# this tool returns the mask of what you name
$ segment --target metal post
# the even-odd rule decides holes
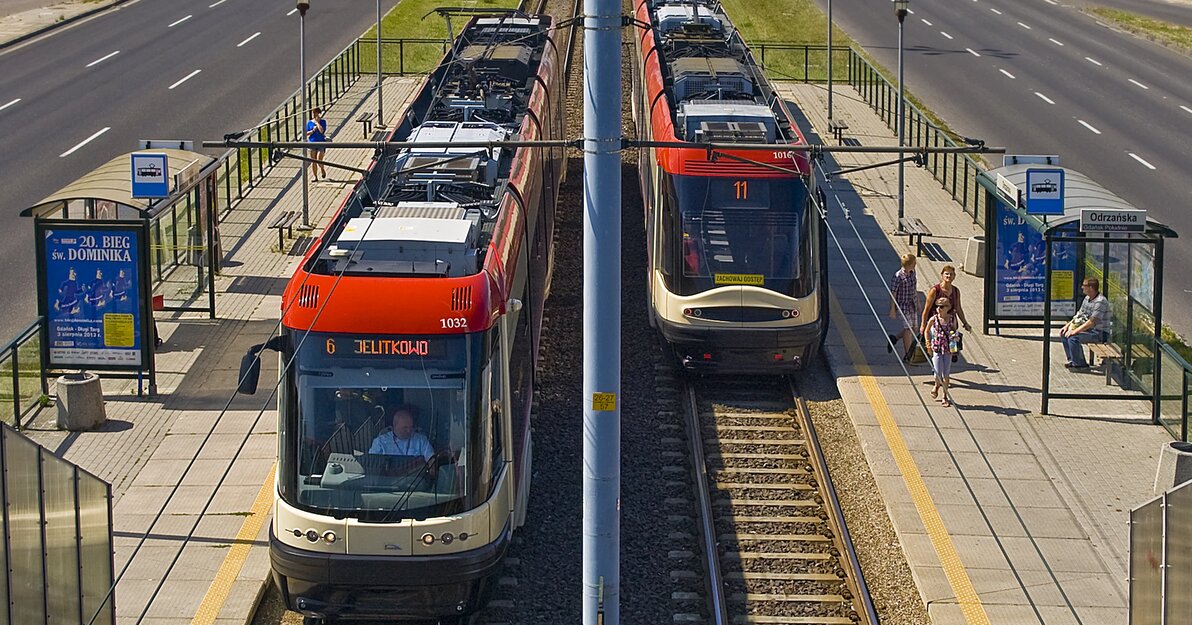
[[[827,81],[828,85],[827,106],[827,117],[830,122],[833,118],[833,53],[833,35],[832,0],[828,0],[827,19]]]
[[[301,80],[300,84],[301,98],[301,112],[299,117],[303,140],[306,141],[305,130],[305,122],[300,118],[309,114],[306,84],[307,78],[305,63],[305,31],[304,22],[305,14],[309,7],[309,0],[297,0],[297,6],[300,17],[300,68]],[[302,223],[300,227],[308,229],[312,228],[309,217],[309,189],[308,170],[309,164],[304,158],[301,171],[302,183]],[[305,147],[302,152],[304,157],[310,157]]]
[[[897,18],[899,23],[898,32],[898,85],[897,119],[898,147],[902,149],[905,145],[905,108],[904,89],[904,60],[903,27],[907,10],[908,0],[895,0]],[[905,154],[900,151],[898,165],[898,198],[897,215],[899,219],[905,217]]]
[[[619,625],[620,395],[621,241],[620,232],[621,175],[621,3],[617,0],[584,0],[584,216],[583,417],[583,559],[582,604],[584,625]]]
[[[381,0],[377,0],[377,36],[376,40],[377,52],[377,114],[376,127],[381,128],[385,127],[383,120],[383,106],[382,67],[382,55],[381,51],[382,41],[381,29],[382,23]]]

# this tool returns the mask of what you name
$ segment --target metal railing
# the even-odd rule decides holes
[[[114,600],[106,597],[114,575],[110,484],[56,456],[6,425],[0,425],[0,531],[5,545],[0,552],[6,583],[0,585],[0,625],[84,623],[97,614],[93,622],[100,625],[115,624]]]
[[[1175,348],[1162,340],[1155,340],[1156,349],[1155,353],[1157,358],[1153,383],[1157,386],[1157,396],[1160,404],[1158,413],[1160,422],[1173,436],[1182,441],[1189,441],[1190,396],[1192,398],[1192,365],[1179,354]]]
[[[851,47],[833,47],[833,82],[851,85],[894,132],[898,128],[897,86],[861,54]],[[986,197],[977,183],[977,174],[985,171],[982,165],[970,155],[953,153],[945,154],[928,154],[923,165],[973,220],[977,224],[984,224]],[[762,42],[752,46],[756,59],[764,65],[767,74],[774,78],[807,82],[827,82],[827,47],[781,42]],[[950,134],[941,128],[909,100],[904,108],[906,145],[913,147],[961,147]]]
[[[3,421],[20,429],[24,417],[41,405],[48,391],[41,363],[41,352],[40,325],[43,318],[39,317],[36,321],[25,328],[11,341],[0,349],[0,400],[8,402],[11,409],[11,414],[6,409]]]

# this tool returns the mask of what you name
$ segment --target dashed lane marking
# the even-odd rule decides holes
[[[190,19],[194,15],[188,15],[176,21],[170,24],[169,24],[167,28],[172,28]]]
[[[1014,75],[1008,71],[1004,69],[999,69],[1000,72],[1011,79],[1015,79]]]
[[[213,625],[228,598],[232,587],[249,555],[253,544],[265,523],[273,500],[273,490],[276,468],[274,464],[261,487],[250,510],[235,538],[231,547],[192,620],[190,625]]]
[[[85,66],[85,68],[89,68],[98,64],[115,56],[121,52],[118,50],[110,53],[100,58],[93,61]]]
[[[23,99],[17,98],[1,106],[0,107],[0,111],[8,108],[18,103]]]
[[[863,390],[873,410],[886,441],[944,572],[956,600],[968,625],[990,625],[989,619],[926,485],[859,344],[834,294],[829,294],[833,318],[856,370]]]
[[[1036,91],[1035,94],[1036,95],[1041,99],[1050,104],[1054,105],[1056,103],[1055,102],[1045,95],[1041,93]]]
[[[1100,62],[1090,57],[1085,56],[1085,59],[1090,62],[1098,66],[1102,66],[1104,65]]]
[[[105,127],[84,140],[70,149],[60,155],[60,159],[70,155],[92,141],[110,130],[110,127]]]
[[[1082,125],[1092,132],[1099,135],[1102,134],[1098,129],[1083,120],[1076,120]]]
[[[226,0],[219,0],[214,3],[210,5],[209,4],[209,8],[214,8],[226,2]]]
[[[927,19],[921,18],[921,21],[926,25],[930,27],[931,26],[933,26],[933,24],[929,21]]]
[[[1128,155],[1152,171],[1158,169],[1153,165],[1141,157],[1136,154],[1132,152]]]
[[[970,53],[975,56],[979,57],[982,55],[970,48],[966,48],[966,51]]]
[[[1049,38],[1049,41],[1059,46],[1063,47],[1065,44],[1060,41],[1053,38]]]
[[[261,35],[261,32],[257,32],[250,36],[238,44],[237,43],[237,47],[242,47],[256,38]]]
[[[940,31],[940,34],[946,38],[950,40],[954,39],[951,35],[944,31]]]
[[[1128,81],[1137,86],[1145,90],[1149,90],[1149,87],[1142,83],[1134,79],[1130,78]]]
[[[1018,25],[1026,29],[1031,30],[1030,26],[1020,21],[1021,22],[1017,22]]]
[[[174,89],[196,75],[201,72],[201,69],[197,69],[168,87],[169,91]]]
[[[996,14],[998,15],[1002,15],[1003,13],[1000,11],[994,8],[989,9]]]
[[[1185,105],[1181,105],[1180,108],[1189,113],[1192,114],[1192,108],[1189,107]],[[1,110],[5,107],[0,107],[0,111]],[[19,100],[19,99],[13,102],[14,103]]]

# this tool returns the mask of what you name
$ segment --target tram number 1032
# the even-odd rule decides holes
[[[466,329],[468,326],[467,318],[462,317],[441,318],[441,327],[445,329]]]

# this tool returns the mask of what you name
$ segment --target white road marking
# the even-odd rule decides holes
[[[1090,62],[1098,66],[1103,66],[1101,62],[1096,61],[1096,60],[1086,56],[1085,59]]]
[[[94,61],[93,61],[84,67],[89,68],[102,62],[117,55],[121,51],[117,50]]]
[[[178,20],[173,23],[169,24],[170,25],[166,28],[171,28],[184,22],[188,20],[193,16],[191,15],[187,15],[187,16]]]
[[[1149,87],[1131,78],[1127,80],[1137,86],[1146,90],[1149,90]]]
[[[201,69],[197,69],[178,81],[171,85],[168,89],[172,90],[196,75],[201,72]]]
[[[966,48],[966,52],[967,51],[973,55],[979,57],[982,55],[970,48]]]
[[[913,15],[915,13],[914,10],[908,8],[908,13]]]
[[[998,15],[1002,15],[1002,12],[994,8],[989,9],[993,12]]]
[[[1065,45],[1061,42],[1053,38],[1049,38],[1049,41],[1061,47]]]
[[[254,34],[238,44],[237,43],[237,47],[241,47],[248,43],[259,36],[262,33],[258,31]]]
[[[1057,2],[1054,0],[1044,0],[1047,2],[1052,5],[1058,6],[1058,2]]]
[[[1142,158],[1132,152],[1127,154],[1146,167],[1152,170],[1156,170],[1157,168]]]
[[[940,30],[940,34],[950,40],[954,39],[951,35],[946,32]]]
[[[1022,22],[1017,22],[1018,25],[1026,29],[1030,30],[1031,28],[1030,26]]]
[[[1,106],[0,107],[0,111],[1,111],[14,105],[21,101],[21,98],[17,98]],[[1188,107],[1184,107],[1185,109]]]
[[[209,8],[214,8],[225,2],[227,0],[219,0],[213,4],[209,5]]]
[[[1078,120],[1078,122],[1092,132],[1099,135],[1102,134],[1099,130],[1083,120]]]
[[[1006,70],[1004,69],[999,69],[999,71],[1008,77],[1015,80],[1015,76]]]
[[[1046,102],[1050,104],[1055,104],[1055,102],[1043,94],[1039,92],[1036,91],[1035,94],[1036,95],[1040,98]]]
[[[921,21],[926,25],[930,27],[930,26],[934,26],[933,25],[930,21],[921,18]]]
[[[1180,108],[1189,113],[1192,113],[1192,109],[1185,105],[1181,105]],[[0,107],[0,111],[1,110],[9,105],[5,105],[5,107]],[[14,103],[19,100],[19,99],[13,102]]]
[[[292,15],[297,12],[297,8],[293,8],[295,9],[292,9],[285,15],[288,16]]]
[[[105,127],[65,152],[60,154],[60,158],[68,156],[81,148],[87,144],[110,130],[110,127]]]

